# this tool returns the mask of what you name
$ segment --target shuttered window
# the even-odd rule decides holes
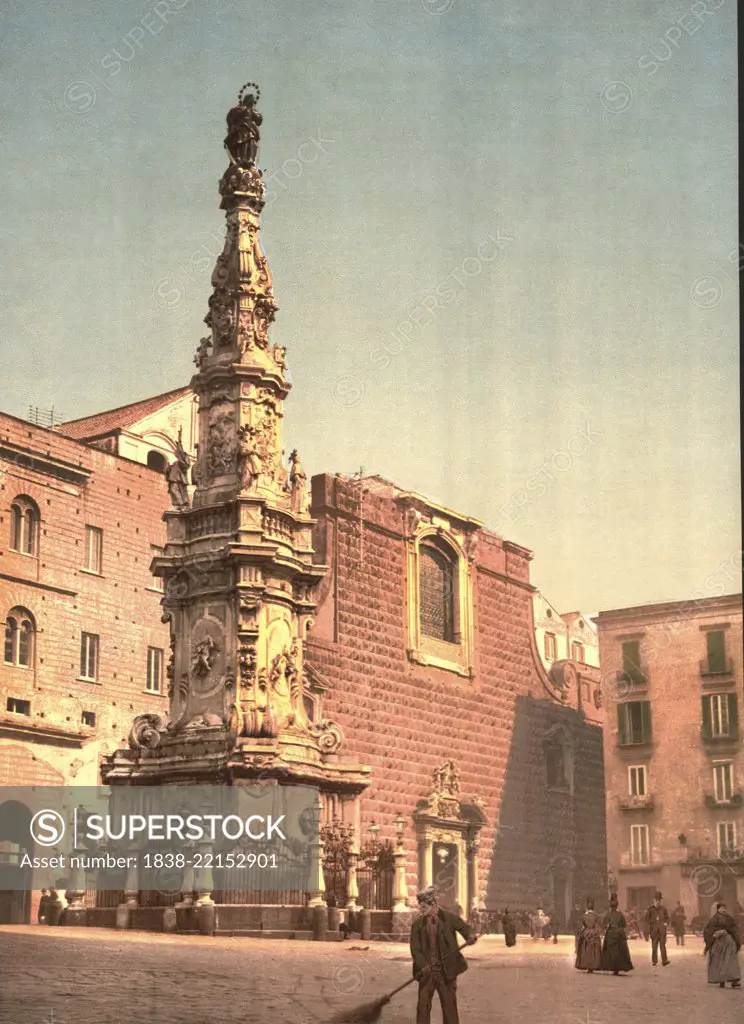
[[[650,743],[652,739],[651,706],[649,701],[635,701],[618,704],[618,723],[619,745],[624,746],[646,744]]]
[[[451,643],[455,642],[455,602],[454,598],[455,566],[453,562],[445,553],[430,545],[422,545],[420,549],[419,569],[420,621],[421,632],[426,636]]]
[[[738,710],[737,697],[735,693],[705,695],[702,699],[702,733],[704,739],[711,739],[736,738],[738,734]]]

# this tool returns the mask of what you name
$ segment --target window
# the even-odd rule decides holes
[[[733,854],[736,850],[736,831],[735,824],[730,822],[720,822],[717,827],[718,843],[718,848],[719,856],[724,857],[728,854]]]
[[[94,712],[88,711],[82,711],[82,724],[89,727],[94,727],[96,723],[96,716]]]
[[[38,555],[38,539],[40,516],[37,506],[29,497],[17,497],[12,503],[11,510],[10,549],[28,555]]]
[[[316,722],[316,706],[315,701],[312,696],[305,694],[303,697],[303,704],[306,716],[311,723]]]
[[[707,647],[707,671],[710,673],[726,673],[725,633],[722,631],[711,631],[706,633]]]
[[[642,682],[646,680],[641,670],[640,647],[640,641],[629,641],[622,643],[622,670],[626,677],[632,682]]]
[[[725,763],[719,763],[714,765],[714,791],[716,802],[727,802],[731,800],[733,796],[733,764],[729,762]]]
[[[629,766],[629,795],[632,797],[645,797],[647,793],[646,770],[646,766]]]
[[[11,697],[8,698],[6,707],[8,712],[30,716],[31,710],[30,701]]]
[[[90,571],[99,574],[102,572],[102,529],[87,524],[85,529],[86,555],[86,561],[85,568]]]
[[[167,461],[164,455],[154,450],[148,451],[147,460],[147,465],[148,467],[164,474],[167,469]]]
[[[566,770],[566,762],[564,746],[559,740],[553,740],[545,743],[545,753],[547,782],[548,786],[555,788],[568,789],[569,785]]]
[[[652,741],[651,707],[649,701],[637,701],[617,704],[618,714],[619,745],[623,746],[647,744]]]
[[[17,607],[12,609],[8,614],[5,627],[4,662],[7,664],[25,668],[29,668],[33,666],[34,651],[35,623],[32,614],[25,609]]]
[[[581,664],[585,664],[584,648],[583,644],[576,642],[572,642],[571,649],[571,659]]]
[[[702,733],[704,739],[735,739],[738,732],[738,713],[737,698],[735,693],[705,695],[702,699]]]
[[[441,550],[429,544],[421,544],[419,560],[420,616],[421,631],[423,635],[450,643],[455,643],[455,602],[454,598],[455,574],[455,566],[451,558]]]
[[[164,584],[163,577],[152,574],[151,573],[150,588],[158,591],[163,592],[164,588]],[[162,547],[151,545],[152,559],[163,554],[164,550]]]
[[[81,678],[96,681],[98,676],[99,636],[88,633],[82,633],[81,638],[81,649],[80,672]]]
[[[550,633],[545,633],[544,640],[544,645],[545,659],[548,661],[554,661],[557,655],[556,638],[554,634]]]
[[[147,660],[147,683],[146,688],[148,692],[161,693],[162,678],[163,651],[149,646]]]
[[[631,825],[631,861],[633,865],[641,866],[650,864],[649,830],[647,825]]]

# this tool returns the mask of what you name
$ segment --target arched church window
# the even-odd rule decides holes
[[[34,619],[30,612],[22,608],[13,608],[8,614],[5,625],[4,660],[6,664],[22,667],[31,667],[33,663],[34,651],[34,642],[36,629]]]
[[[456,643],[457,619],[457,612],[455,591],[457,559],[446,550],[431,543],[422,543],[420,547],[419,560],[419,610],[421,631],[423,635],[451,643]]]
[[[167,469],[167,460],[163,454],[154,450],[148,451],[147,460],[147,467],[164,474]]]
[[[24,496],[15,497],[11,507],[10,540],[10,549],[28,555],[38,555],[38,540],[40,516],[37,505],[31,499]]]

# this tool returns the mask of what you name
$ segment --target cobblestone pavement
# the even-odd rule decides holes
[[[214,1024],[322,1024],[340,1010],[379,997],[411,976],[406,946],[373,942],[366,951],[359,942],[324,944],[275,940],[211,938],[40,927],[0,927],[0,1022],[8,1024]],[[651,968],[649,945],[637,940],[630,942],[636,969],[628,977],[590,976],[572,969],[572,942],[563,938],[556,946],[520,937],[516,948],[505,949],[502,937],[485,937],[467,954],[472,966],[458,985],[461,1023],[499,1022],[541,1024],[630,1024],[637,1020],[658,1024],[744,1024],[744,993],[707,985],[701,940],[690,938],[684,950],[670,946],[671,966]],[[410,1024],[415,1018],[415,988],[413,984],[384,1009],[380,1024]],[[431,1024],[442,1021],[436,1003]]]

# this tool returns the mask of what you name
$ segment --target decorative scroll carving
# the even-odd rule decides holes
[[[341,748],[344,738],[341,727],[336,723],[330,720],[325,720],[318,723],[311,723],[309,728],[310,734],[315,738],[321,752],[327,754],[336,753]]]
[[[272,348],[272,355],[277,366],[282,372],[286,369],[286,346],[274,345]]]
[[[153,713],[146,713],[135,718],[130,731],[128,740],[130,749],[155,749],[160,743],[162,735],[166,730],[165,722],[160,715]]]

